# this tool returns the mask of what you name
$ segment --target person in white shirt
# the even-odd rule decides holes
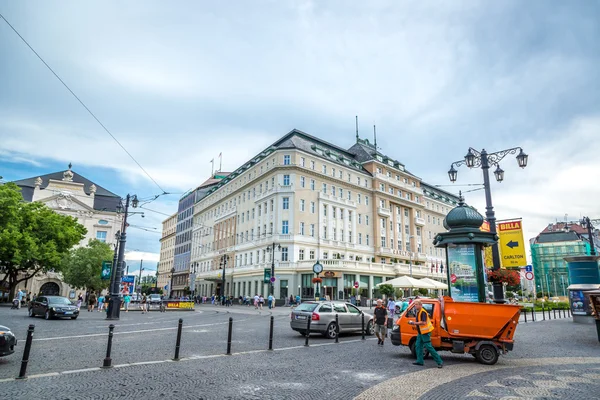
[[[394,317],[396,304],[393,297],[389,297],[391,298],[388,300],[387,309],[393,319]]]

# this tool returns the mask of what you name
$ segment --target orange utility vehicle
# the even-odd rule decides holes
[[[443,300],[435,299],[421,299],[424,308],[428,313],[434,326],[431,336],[432,345],[437,350],[445,350],[460,354],[465,353],[472,354],[481,364],[492,365],[496,363],[500,353],[504,354],[513,349],[513,338],[518,322],[520,314],[520,305],[455,302],[451,297],[444,297]],[[397,321],[391,333],[391,341],[394,346],[404,345],[409,347],[414,357],[416,357],[415,346],[417,331],[415,326],[407,322],[416,320],[416,310],[412,303]]]

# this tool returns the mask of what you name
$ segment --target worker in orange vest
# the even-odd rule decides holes
[[[415,348],[417,360],[412,364],[424,366],[424,359],[423,355],[424,349],[427,349],[430,354],[437,364],[438,368],[442,368],[443,364],[442,359],[433,347],[431,343],[431,333],[434,329],[433,325],[427,312],[423,307],[421,300],[417,300],[413,301],[417,316],[415,321],[409,321],[408,323],[417,327],[418,334],[416,340]]]

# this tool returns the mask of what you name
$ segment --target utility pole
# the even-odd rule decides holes
[[[140,263],[139,277],[138,281],[139,287],[139,294],[141,294],[142,290],[142,280],[141,282],[143,267],[143,258]]]

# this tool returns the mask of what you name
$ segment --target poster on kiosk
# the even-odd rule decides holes
[[[477,255],[476,257],[477,246],[473,244],[459,244],[457,245],[449,245],[447,249],[448,267],[448,271],[450,286],[451,296],[455,301],[472,302],[479,302],[478,286]]]

